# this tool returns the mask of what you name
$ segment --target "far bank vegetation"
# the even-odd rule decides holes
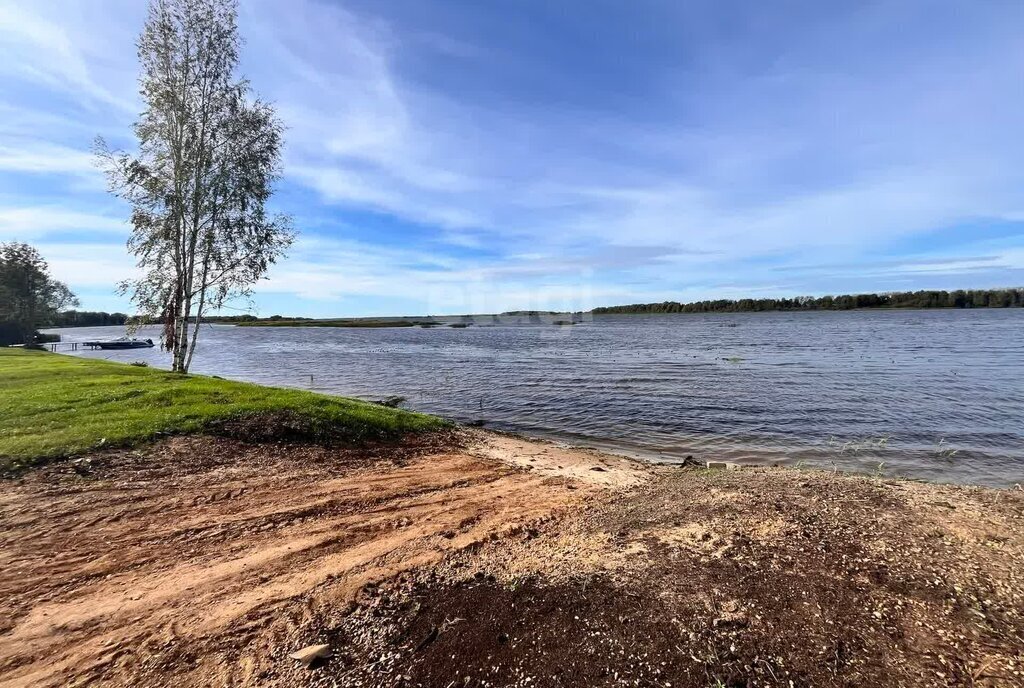
[[[987,308],[1007,308],[1024,306],[1024,288],[1008,288],[1006,289],[945,291],[939,290],[924,290],[918,291],[811,297],[744,299],[735,300],[723,299],[684,303],[673,301],[594,308],[592,314],[745,312],[880,309]]]

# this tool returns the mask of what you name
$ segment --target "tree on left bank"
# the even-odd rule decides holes
[[[31,344],[35,341],[38,327],[49,322],[63,309],[78,305],[78,300],[66,285],[50,276],[48,265],[36,249],[25,243],[11,242],[0,244],[0,345],[21,344]]]
[[[130,204],[132,232],[127,246],[136,259],[142,277],[121,284],[122,293],[130,294],[144,321],[163,325],[162,342],[172,357],[172,370],[186,374],[191,363],[204,314],[236,298],[245,297],[294,240],[289,216],[270,212],[266,207],[280,173],[283,126],[272,106],[254,96],[248,82],[236,75],[241,39],[237,27],[237,8],[235,0],[151,0],[148,17],[137,45],[141,71],[139,85],[144,108],[133,128],[138,148],[133,152],[113,151],[100,139],[96,150],[114,193]]]

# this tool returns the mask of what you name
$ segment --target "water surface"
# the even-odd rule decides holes
[[[678,461],[687,456],[755,463],[801,464],[944,481],[1006,486],[1024,482],[1024,310],[958,310],[598,316],[574,326],[539,325],[369,329],[204,327],[192,371],[375,400],[394,395],[407,397],[406,407],[465,421],[484,420],[489,426],[570,441],[661,461]],[[169,366],[169,355],[155,350],[83,352],[78,355]],[[76,328],[57,330],[67,342],[123,335],[123,328]]]

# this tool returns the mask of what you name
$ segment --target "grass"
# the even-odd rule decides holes
[[[345,398],[249,384],[196,375],[185,376],[150,368],[35,351],[0,349],[0,469],[17,469],[51,459],[70,456],[101,447],[134,445],[151,439],[161,434],[195,432],[216,424],[256,414],[288,414],[316,431],[314,435],[350,442],[396,439],[407,433],[439,429],[449,424],[440,418]]]

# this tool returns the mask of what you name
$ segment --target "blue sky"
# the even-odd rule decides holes
[[[273,204],[293,214],[302,238],[254,293],[255,312],[319,316],[487,312],[523,308],[579,308],[641,301],[1022,285],[1024,276],[1024,2],[695,2],[339,0],[242,0],[240,26],[246,40],[241,69],[258,93],[274,102],[288,128],[283,179]],[[130,125],[138,111],[134,43],[146,13],[142,0],[0,0],[0,239],[33,242],[89,309],[131,309],[112,287],[135,269],[124,248],[127,210],[107,194],[88,152],[95,135],[130,148]]]

